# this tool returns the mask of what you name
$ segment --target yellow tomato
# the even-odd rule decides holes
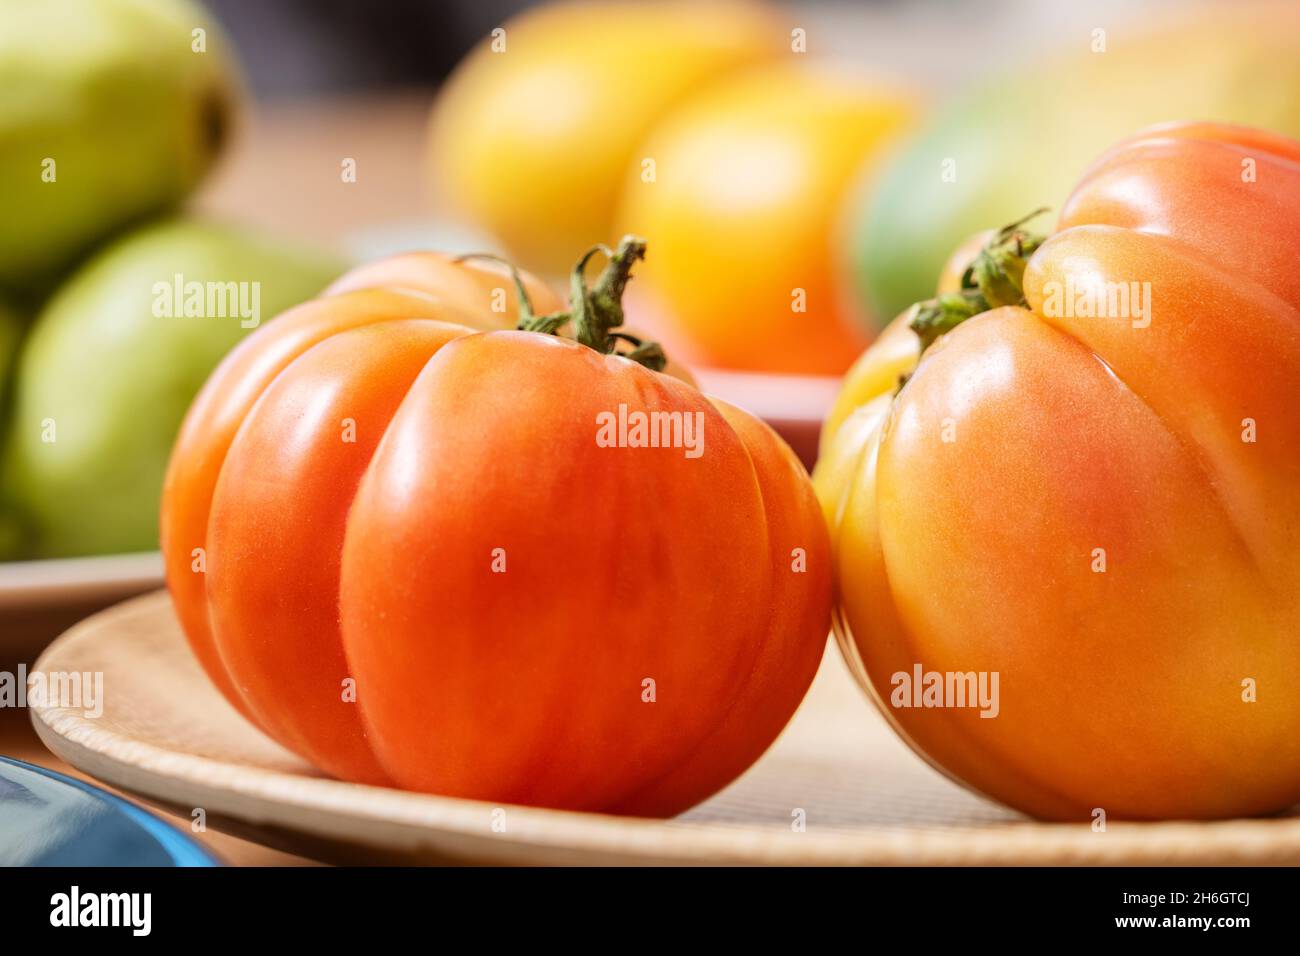
[[[785,50],[789,33],[766,7],[734,0],[707,2],[673,0],[655,3],[571,2],[546,6],[511,21],[487,39],[453,74],[435,108],[430,136],[433,184],[446,203],[500,238],[520,265],[551,274],[566,273],[582,250],[599,241],[612,242],[611,219],[624,172],[636,149],[656,120],[685,95],[718,76]]]
[[[786,61],[763,65],[718,85],[683,106],[658,127],[638,153],[653,160],[653,167],[636,166],[630,171],[618,221],[621,228],[646,236],[653,251],[632,290],[639,323],[651,325],[694,361],[717,366],[797,373],[842,373],[867,343],[835,281],[838,216],[858,172],[904,127],[914,111],[913,98],[900,89],[834,66],[808,64],[793,53]]]

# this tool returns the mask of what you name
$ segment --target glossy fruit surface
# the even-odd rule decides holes
[[[1212,120],[1250,125],[1300,137],[1300,6],[1290,2],[1247,2],[1201,11],[1187,23],[1141,22],[1104,31],[1105,52],[1091,52],[1099,37],[1084,34],[1074,50],[1056,52],[1034,64],[972,86],[927,119],[870,189],[860,192],[855,212],[852,275],[867,316],[890,317],[932,293],[935,275],[949,250],[971,233],[1012,220],[1037,207],[1049,206],[1055,216],[1092,157],[1101,149],[1151,124],[1184,119]],[[993,51],[992,61],[1019,50]]]
[[[915,362],[906,360],[906,316],[863,358],[848,386],[856,396],[828,432],[815,483],[832,527],[839,600],[835,622],[844,651],[891,721],[922,755],[970,786],[1038,817],[1086,822],[1096,818],[1204,818],[1273,812],[1300,800],[1300,700],[1286,690],[1300,682],[1300,420],[1289,410],[1300,382],[1300,297],[1290,275],[1300,234],[1300,143],[1271,134],[1207,123],[1153,129],[1111,150],[1091,166],[1065,206],[1058,231],[1032,254],[1022,275],[1027,307],[994,307],[955,326]],[[923,674],[998,675],[1000,694],[987,718],[974,706],[930,706],[904,690],[918,666]],[[911,376],[894,395],[899,372]]]
[[[790,451],[765,424],[677,379],[560,336],[505,329],[477,286],[501,281],[496,272],[448,278],[445,269],[481,270],[476,264],[408,260],[361,268],[329,294],[291,310],[237,348],[207,383],[187,418],[170,467],[163,507],[163,549],[175,604],[196,655],[232,703],[276,739],[338,777],[485,800],[646,815],[670,815],[706,797],[749,767],[785,725],[816,671],[828,626],[830,573],[825,530],[811,485]],[[676,417],[684,444],[602,444],[602,420],[651,413]],[[351,288],[372,277],[402,274],[408,287]],[[444,281],[424,292],[409,282],[440,272]]]
[[[654,252],[632,292],[641,314],[672,332],[669,342],[695,362],[729,368],[812,374],[842,373],[869,340],[853,318],[837,278],[839,218],[850,184],[864,166],[898,134],[916,110],[909,93],[839,68],[807,64],[797,58],[746,72],[695,97],[658,126],[640,151],[656,163],[650,179],[639,165],[629,173],[619,216],[621,227],[646,235]]]
[[[733,70],[783,51],[789,34],[766,6],[730,0],[609,1],[547,4],[506,23],[458,68],[439,97],[431,124],[430,179],[443,200],[500,239],[523,266],[558,276],[570,268],[572,252],[595,240],[614,241],[612,215],[627,166],[652,125],[679,101]]]

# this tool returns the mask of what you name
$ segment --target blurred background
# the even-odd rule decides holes
[[[339,0],[213,0],[208,6],[228,31],[243,60],[259,113],[205,198],[212,204],[273,225],[285,210],[307,218],[304,231],[335,230],[411,217],[410,184],[426,190],[421,161],[426,106],[433,91],[467,53],[518,12],[546,5],[547,0],[383,0],[365,5]],[[928,91],[954,90],[1010,63],[1070,47],[1086,48],[1091,27],[1144,21],[1154,14],[1183,17],[1190,0],[840,0],[797,0],[781,4],[791,20],[809,30],[814,51],[903,76]],[[275,148],[305,132],[318,140],[298,144],[301,149],[367,145],[382,174],[362,185],[365,196],[343,206],[314,202],[313,180],[291,175],[282,167],[274,189],[258,187],[256,170],[266,163],[282,163],[288,151]]]
[[[881,0],[857,3],[744,0],[378,0],[0,0],[0,176],[7,214],[0,218],[0,561],[155,551],[162,472],[185,410],[213,367],[254,327],[323,290],[351,265],[411,249],[494,252],[562,287],[582,251],[634,231],[649,243],[626,297],[629,330],[658,341],[708,389],[767,418],[809,465],[839,377],[888,324],[934,290],[954,249],[1037,208],[1059,209],[1082,170],[1104,149],[1156,122],[1224,119],[1300,136],[1300,5],[1290,0],[980,0]],[[185,282],[259,291],[258,315],[210,315],[183,295]]]
[[[584,250],[634,231],[649,244],[626,295],[628,330],[656,340],[706,388],[768,419],[809,465],[840,376],[890,323],[930,296],[953,250],[1040,207],[1058,210],[1090,160],[1118,141],[1160,122],[1220,119],[1300,136],[1300,5],[1291,0],[980,0],[881,0],[857,3],[744,0],[377,0],[0,0],[0,177],[6,208],[0,220],[0,562],[154,552],[162,473],[186,408],[220,358],[262,322],[319,293],[352,265],[411,249],[496,252],[560,287]],[[186,287],[258,291],[257,314],[208,314]]]
[[[381,0],[368,6],[339,0],[213,0],[208,4],[240,50],[258,100],[436,85],[490,31],[526,9],[544,5],[548,0]],[[910,71],[938,86],[987,61],[992,50],[1012,51],[1017,45],[1050,43],[1054,37],[1064,38],[1081,26],[1104,25],[1151,9],[1187,7],[1186,0],[961,0],[789,0],[782,4],[797,22],[817,33],[816,47],[827,53],[871,58],[882,65]]]
[[[930,297],[955,248],[1041,207],[1058,210],[1092,157],[1150,125],[1182,120],[1234,121],[1300,136],[1300,5],[1291,0],[1090,0],[883,0],[861,3],[742,0],[438,0],[0,0],[0,174],[6,209],[0,220],[0,562],[156,551],[161,480],[182,415],[220,358],[259,324],[319,293],[351,266],[407,250],[492,251],[564,289],[571,264],[589,247],[637,232],[650,248],[625,296],[630,331],[657,340],[709,390],[764,416],[811,465],[821,422],[844,370],[911,304]],[[255,315],[210,315],[185,289],[223,287],[259,293]]]

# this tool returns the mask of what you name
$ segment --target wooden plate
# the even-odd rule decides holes
[[[162,582],[162,561],[159,552],[0,563],[0,612],[46,606],[69,601],[100,600],[120,600],[123,595],[156,588]]]
[[[375,862],[578,864],[748,863],[753,864],[1195,864],[1300,862],[1300,819],[1293,817],[1211,823],[1112,824],[1102,833],[1083,825],[1037,824],[972,794],[932,771],[900,742],[854,686],[832,647],[807,699],[782,737],[757,765],[725,791],[676,820],[659,822],[483,803],[346,783],[326,778],[247,724],[211,687],[187,649],[165,592],[130,600],[77,625],[46,650],[35,669],[50,672],[103,672],[105,702],[98,720],[72,708],[33,707],[32,719],[41,738],[57,755],[96,778],[188,815],[202,808],[209,824],[277,847],[334,861]]]

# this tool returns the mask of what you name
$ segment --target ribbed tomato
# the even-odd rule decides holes
[[[478,331],[500,323],[481,292],[502,279],[468,264],[413,257],[362,270],[250,336],[215,373],[192,408],[174,454],[163,503],[163,542],[169,584],[194,650],[228,698],[267,733],[337,777],[495,801],[652,815],[676,813],[732,780],[772,742],[801,699],[818,664],[829,622],[829,545],[810,482],[788,448],[761,422],[665,373],[655,347],[636,342],[622,355],[618,297],[641,245],[625,240],[595,286],[558,317],[522,316],[529,330]],[[575,326],[578,342],[546,333],[566,319]],[[533,302],[557,304],[533,285]],[[389,281],[410,289],[357,287]]]
[[[855,369],[827,435],[816,483],[832,526],[838,590],[837,628],[845,653],[895,725],[922,754],[969,785],[1035,815],[1057,819],[1212,817],[1275,811],[1300,801],[1300,652],[1300,421],[1292,408],[1300,382],[1300,296],[1292,275],[1300,234],[1300,144],[1267,133],[1220,125],[1186,124],[1152,130],[1109,151],[1090,168],[1065,207],[1057,233],[1043,243],[1014,231],[994,238],[977,281],[896,323]],[[999,698],[987,707],[953,704],[950,675],[998,682]],[[938,339],[917,365],[907,323]],[[933,700],[919,690],[940,676]]]

